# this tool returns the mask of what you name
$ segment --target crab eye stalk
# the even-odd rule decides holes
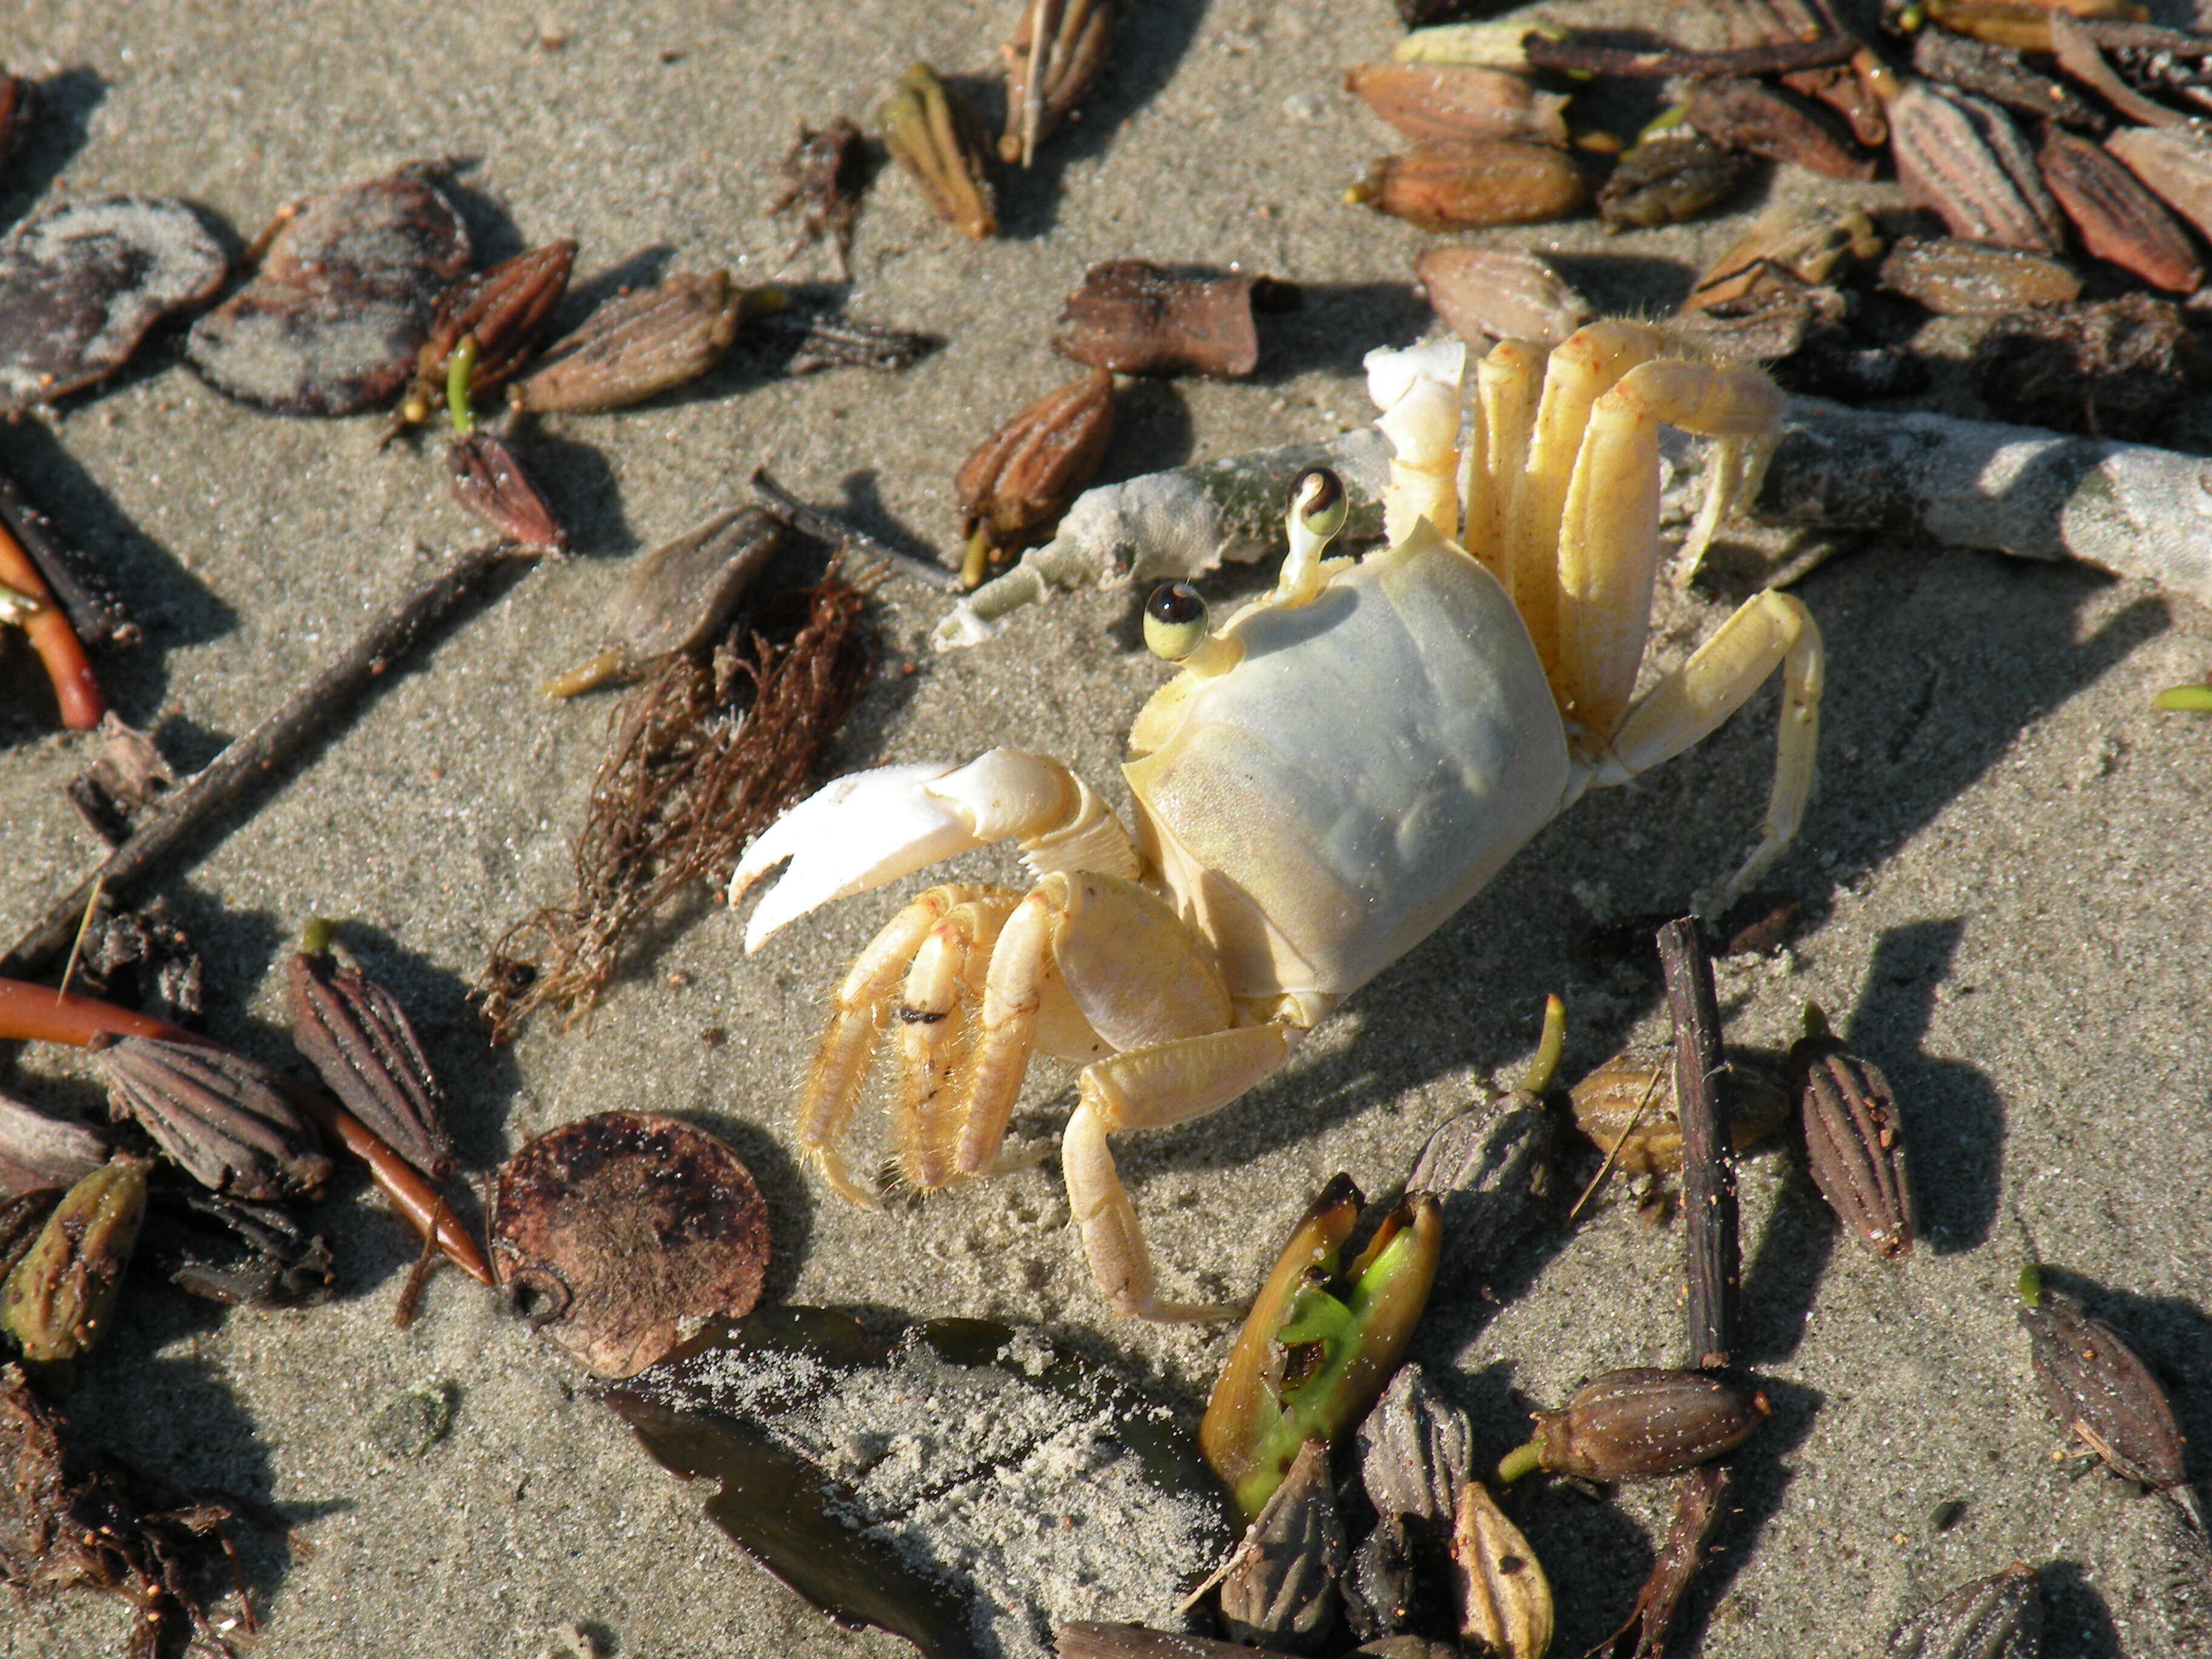
[[[1316,467],[1304,471],[1293,481],[1291,490],[1292,515],[1323,543],[1332,539],[1342,530],[1349,512],[1348,495],[1340,477],[1328,467]]]
[[[1154,654],[1170,662],[1180,662],[1193,653],[1209,635],[1208,607],[1201,596],[1188,583],[1170,580],[1156,587],[1146,604],[1143,629],[1146,645]]]

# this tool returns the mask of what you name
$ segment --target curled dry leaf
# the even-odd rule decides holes
[[[450,442],[446,452],[448,472],[456,501],[502,538],[522,548],[561,552],[568,545],[565,532],[507,443],[480,428]]]
[[[2147,1367],[2112,1327],[2093,1317],[2074,1299],[2042,1287],[2033,1267],[2023,1277],[2023,1298],[2017,1317],[2029,1336],[2035,1373],[2051,1413],[2118,1475],[2159,1490],[2183,1485],[2186,1480],[2184,1438],[2164,1391]]]
[[[1065,304],[1054,349],[1076,362],[1121,374],[1170,375],[1187,372],[1232,379],[1248,374],[1257,366],[1259,349],[1254,309],[1285,310],[1299,302],[1297,288],[1266,278],[1168,270],[1142,260],[1117,260],[1092,266]]]
[[[548,684],[548,692],[563,696],[574,695],[614,677],[635,678],[673,653],[704,647],[724,628],[747,588],[781,544],[784,526],[775,517],[758,507],[725,509],[694,529],[643,556],[608,603],[601,648],[587,663]]]
[[[1617,1153],[1616,1166],[1628,1175],[1668,1173],[1681,1168],[1681,1139],[1670,1048],[1632,1047],[1608,1060],[1570,1091],[1576,1125],[1604,1152]],[[1792,1103],[1778,1079],[1756,1065],[1732,1061],[1724,1067],[1719,1084],[1722,1107],[1727,1115],[1731,1148],[1740,1152],[1767,1136],[1787,1117]]]
[[[1715,308],[1828,284],[1847,264],[1865,263],[1880,256],[1883,245],[1869,216],[1862,210],[1811,204],[1784,206],[1764,216],[1700,276],[1682,309],[1686,312]]]
[[[2045,125],[2037,159],[2051,195],[2075,225],[2087,252],[2129,270],[2153,286],[2183,294],[2193,293],[2203,282],[2203,268],[2186,233],[2145,186],[2119,162],[2094,143],[2053,124]]]
[[[602,1378],[629,1377],[661,1359],[709,1319],[739,1319],[758,1302],[770,1250],[765,1206],[748,1170],[721,1140],[676,1120],[653,1115],[605,1112],[562,1127],[525,1146],[501,1170],[490,1230],[491,1254],[498,1281],[519,1311],[586,1369]]]
[[[2040,119],[2052,120],[2101,135],[2112,124],[2109,117],[2066,82],[2030,69],[2019,52],[1937,27],[1922,29],[1914,37],[1912,67],[1920,75]]]
[[[428,420],[447,401],[448,370],[454,351],[465,338],[474,342],[467,390],[473,396],[485,395],[505,383],[531,351],[565,296],[578,243],[563,239],[514,257],[457,283],[440,298],[428,333],[418,352],[414,378],[402,410],[402,419],[416,423]]]
[[[288,964],[287,979],[293,1042],[346,1108],[416,1169],[436,1182],[451,1171],[454,1157],[445,1121],[445,1097],[403,1008],[391,994],[351,963],[319,951],[295,952]]]
[[[286,413],[325,416],[355,414],[390,399],[410,376],[441,295],[469,269],[470,242],[462,222],[425,167],[417,165],[366,184],[311,198],[279,221],[258,270],[248,284],[194,325],[185,345],[186,360],[216,389],[246,402]]]
[[[549,348],[530,371],[509,387],[510,404],[531,411],[603,412],[635,404],[701,376],[719,362],[734,340],[746,308],[746,295],[731,285],[726,271],[702,274],[676,273],[652,289],[617,299],[599,308],[579,328]]]
[[[1608,229],[1650,228],[1686,220],[1732,198],[1749,178],[1756,165],[1751,158],[1726,149],[1691,128],[1675,126],[1647,135],[1624,154],[1597,196],[1598,214]]]
[[[869,172],[866,145],[858,127],[841,115],[817,131],[800,123],[796,141],[780,165],[783,187],[768,210],[776,215],[797,209],[798,230],[785,258],[793,258],[814,241],[829,239],[842,279],[851,278],[850,254],[854,227],[867,184]]]
[[[315,1132],[298,1111],[273,1072],[243,1055],[214,1048],[137,1036],[95,1041],[89,1050],[107,1088],[115,1116],[131,1115],[167,1153],[207,1188],[258,1202],[318,1191],[331,1170]]]
[[[106,1162],[109,1148],[105,1136],[88,1126],[58,1119],[3,1094],[0,1094],[0,1194],[13,1194],[43,1189],[65,1188]]]
[[[1312,1652],[1332,1634],[1339,1611],[1338,1580],[1344,1575],[1349,1559],[1346,1536],[1336,1507],[1327,1442],[1311,1438],[1304,1443],[1283,1480],[1249,1528],[1223,1577],[1218,1599],[1224,1624],[1231,1640],[1292,1654]]]
[[[948,224],[976,240],[988,239],[996,233],[995,206],[973,116],[925,62],[917,62],[904,73],[876,112],[890,154],[910,173],[933,211]]]
[[[190,209],[179,200],[139,196],[116,196],[70,204],[33,219],[0,239],[0,414],[11,414],[93,385],[120,368],[161,319],[212,297],[227,274],[228,262],[212,234]]]
[[[1103,459],[1112,436],[1112,375],[1103,368],[1092,368],[1088,374],[1030,405],[970,454],[954,482],[965,516],[963,537],[981,534],[994,547],[1009,550],[1047,540],[1071,502],[1091,483]]]
[[[1461,1595],[1461,1637],[1479,1653],[1505,1659],[1543,1659],[1553,1635],[1554,1606],[1549,1581],[1528,1540],[1504,1514],[1481,1481],[1468,1481],[1460,1487],[1450,1552]]]
[[[1534,1413],[1534,1437],[1528,1448],[1508,1459],[1509,1466],[1532,1452],[1534,1465],[1550,1472],[1601,1481],[1676,1474],[1723,1455],[1747,1441],[1765,1419],[1769,1409],[1763,1395],[1745,1394],[1732,1384],[1701,1371],[1632,1367],[1601,1375],[1581,1387],[1562,1409]]]
[[[1538,90],[1523,75],[1472,66],[1395,63],[1356,66],[1345,71],[1344,87],[1378,117],[1411,141],[1434,138],[1521,138],[1564,147],[1569,137],[1565,119],[1568,95]]]
[[[1785,89],[1745,78],[1698,82],[1691,89],[1686,105],[1685,123],[1723,147],[1801,166],[1828,177],[1862,181],[1873,179],[1875,158],[1858,149],[1844,124],[1826,108]]]
[[[26,1360],[40,1365],[70,1361],[95,1344],[113,1308],[146,1212],[148,1161],[124,1154],[74,1183],[49,1215],[38,1236],[0,1284],[0,1328],[14,1339]]]
[[[2179,403],[2212,384],[2212,356],[2180,307],[2172,301],[2139,293],[2106,301],[2041,307],[1999,318],[1978,343],[1971,366],[1976,391],[2001,419],[2113,437],[2151,437]]]
[[[1014,35],[1002,52],[1006,63],[1006,125],[998,144],[999,159],[1027,168],[1032,164],[1036,145],[1059,127],[1085,95],[1103,68],[1110,47],[1117,0],[1025,0]]]
[[[1910,1618],[1895,1633],[1887,1650],[1887,1659],[2034,1659],[2042,1652],[2043,1611],[2037,1571],[2025,1563],[2015,1562],[1997,1574],[1963,1585]]]
[[[1437,314],[1458,337],[1480,350],[1498,339],[1525,340],[1550,349],[1596,315],[1593,307],[1539,255],[1518,250],[1453,246],[1428,249],[1416,259],[1415,273]]]
[[[1427,139],[1414,143],[1405,154],[1376,161],[1363,182],[1347,191],[1347,201],[1364,203],[1426,229],[1436,231],[1539,222],[1564,216],[1582,208],[1590,198],[1590,182],[1576,161],[1563,151],[1545,144],[1508,139]]]
[[[2056,255],[2063,246],[2063,224],[2021,134],[2000,107],[1984,100],[1914,79],[1907,83],[1890,106],[1893,160],[1908,200],[1936,213],[1955,237]]]
[[[1899,241],[1880,267],[1879,284],[1942,315],[2004,314],[2027,307],[2069,303],[2079,297],[2081,276],[2063,260],[2046,254],[1949,237],[1923,240],[1909,238]]]

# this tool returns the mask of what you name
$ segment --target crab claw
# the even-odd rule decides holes
[[[952,774],[956,763],[895,764],[835,780],[787,812],[752,842],[737,867],[728,893],[732,908],[756,882],[787,858],[791,866],[756,908],[747,923],[744,943],[748,954],[756,951],[780,928],[823,904],[891,881],[942,860],[982,845],[968,816],[927,787]]]

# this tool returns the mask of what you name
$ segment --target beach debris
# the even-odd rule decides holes
[[[1682,1167],[1682,1134],[1674,1087],[1671,1049],[1633,1045],[1596,1068],[1573,1088],[1571,1096],[1575,1124],[1628,1176],[1671,1174]],[[1726,1062],[1718,1080],[1731,1149],[1741,1152],[1765,1138],[1788,1116],[1793,1102],[1778,1076],[1747,1059]]]
[[[64,1194],[66,1187],[42,1184],[10,1194],[0,1201],[0,1285],[3,1285],[8,1276],[39,1237],[46,1218]]]
[[[1093,265],[1066,302],[1054,347],[1060,355],[1091,367],[1129,374],[1170,375],[1188,373],[1231,378],[1249,374],[1258,364],[1259,344],[1254,312],[1291,310],[1301,302],[1297,287],[1264,277],[1167,270],[1141,260],[1124,259]]]
[[[1524,138],[1565,148],[1569,139],[1565,114],[1569,95],[1538,90],[1526,76],[1503,70],[1462,65],[1396,63],[1357,66],[1344,71],[1344,88],[1410,141],[1433,138]]]
[[[204,380],[228,396],[285,414],[347,416],[386,403],[412,375],[440,298],[469,268],[471,248],[465,228],[434,179],[441,168],[420,162],[367,183],[312,198],[284,210],[264,238],[267,249],[252,281],[193,325],[184,349],[187,360]]]
[[[876,112],[888,151],[910,174],[933,212],[951,226],[975,240],[986,240],[997,233],[994,197],[984,167],[981,141],[975,118],[926,62],[916,62],[902,76]]]
[[[2118,1475],[2158,1491],[2185,1486],[2185,1441],[2164,1391],[2143,1362],[2111,1326],[2089,1316],[2079,1302],[2044,1285],[2039,1267],[2031,1265],[2021,1273],[2018,1320],[2028,1334],[2034,1371],[2051,1413]]]
[[[2028,307],[2065,304],[2080,296],[2081,276],[2063,260],[2048,254],[1953,238],[1926,240],[1906,238],[1895,243],[1877,273],[1880,285],[1942,315],[2001,315]]]
[[[64,726],[70,731],[97,728],[107,711],[105,696],[68,613],[26,550],[4,523],[0,523],[0,629],[10,623],[23,629],[52,688]]]
[[[829,240],[841,281],[851,280],[850,254],[856,222],[870,179],[866,145],[858,127],[841,114],[818,131],[799,122],[797,139],[781,163],[781,190],[767,211],[776,216],[796,209],[797,228],[793,240],[784,257],[788,260],[817,240]]]
[[[852,318],[834,308],[787,299],[782,307],[765,306],[748,333],[764,348],[759,354],[774,361],[776,372],[793,376],[841,367],[859,367],[887,373],[904,370],[943,343],[939,337]]]
[[[1309,1438],[1332,1443],[1364,1417],[1387,1385],[1428,1297],[1441,1234],[1440,1207],[1431,1194],[1413,1194],[1385,1216],[1360,1255],[1340,1269],[1340,1252],[1360,1220],[1364,1198],[1349,1178],[1340,1174],[1327,1184],[1304,1214],[1252,1306],[1211,1396],[1198,1436],[1200,1449],[1248,1521],[1258,1516]]]
[[[1892,157],[1908,201],[1935,212],[1954,237],[2055,255],[2063,249],[2063,222],[2043,184],[2032,149],[2003,110],[1991,102],[1925,81],[1911,80],[1889,104]]]
[[[1912,66],[1917,74],[1964,93],[1974,94],[2026,115],[2101,136],[2112,125],[2110,117],[2063,80],[2042,74],[2029,66],[2020,52],[1940,27],[1922,29],[1913,36]]]
[[[287,966],[288,1001],[294,1046],[316,1069],[333,1094],[379,1137],[433,1181],[443,1181],[454,1164],[444,1094],[403,1007],[386,988],[365,975],[356,962],[331,950],[332,924],[318,918]]]
[[[88,1046],[118,1120],[131,1116],[179,1164],[210,1189],[259,1202],[315,1193],[327,1181],[331,1165],[313,1127],[302,1116],[273,1072],[243,1055],[210,1046],[135,1036],[100,1039]]]
[[[1413,27],[1392,46],[1394,61],[1468,65],[1525,73],[1533,70],[1524,43],[1534,33],[1562,40],[1567,32],[1557,23],[1525,16],[1517,18],[1449,21]]]
[[[212,298],[228,273],[228,261],[214,236],[185,203],[164,198],[125,195],[74,201],[36,217],[0,238],[0,414],[11,415],[94,385],[122,368],[154,326],[166,317]]]
[[[1362,1485],[1378,1516],[1391,1516],[1449,1527],[1462,1488],[1474,1469],[1473,1431],[1466,1414],[1437,1391],[1418,1364],[1402,1365],[1358,1428]]]
[[[1695,82],[1683,105],[1683,123],[1726,149],[1800,166],[1827,177],[1854,181],[1871,180],[1875,172],[1875,158],[1860,149],[1842,120],[1825,106],[1780,87],[1741,78]]]
[[[1649,127],[1620,158],[1596,196],[1599,217],[1608,229],[1650,228],[1689,219],[1732,198],[1750,177],[1756,165],[1749,157],[1726,148],[1681,122],[1679,111]]]
[[[2212,234],[2212,143],[2192,130],[2170,127],[2130,127],[2114,132],[2105,141],[2105,149],[2200,234]]]
[[[1565,150],[1543,143],[1512,139],[1431,138],[1416,142],[1405,153],[1374,161],[1364,180],[1345,191],[1347,203],[1366,204],[1426,230],[1443,231],[1533,222],[1563,217],[1589,203],[1592,192],[1589,177]]]
[[[1907,1619],[1892,1637],[1886,1659],[2033,1659],[2042,1652],[2043,1606],[2037,1570],[2024,1562],[2016,1562],[1996,1574],[1966,1583]]]
[[[2163,690],[2153,698],[2154,707],[2175,712],[2212,712],[2212,683],[2191,683]]]
[[[594,775],[572,855],[576,890],[565,902],[540,909],[500,940],[478,989],[483,1012],[496,1036],[509,1035],[536,1008],[550,1006],[573,1018],[588,1010],[611,976],[634,927],[668,900],[698,887],[726,884],[744,846],[807,788],[816,764],[866,683],[872,649],[865,617],[867,578],[848,582],[833,568],[820,583],[760,605],[711,648],[678,653],[634,689],[611,718],[611,744]],[[535,970],[517,991],[512,970],[525,961]]]
[[[562,239],[517,255],[459,281],[440,296],[428,334],[417,353],[414,375],[398,416],[403,424],[419,424],[432,418],[436,410],[465,392],[470,398],[486,396],[505,384],[529,356],[565,296],[578,244],[572,239]],[[471,350],[463,373],[453,374],[453,359],[465,341]]]
[[[1528,341],[1548,350],[1595,316],[1595,309],[1540,256],[1523,251],[1454,246],[1427,249],[1415,261],[1415,276],[1440,320],[1470,347],[1483,350],[1493,341],[1510,338]]]
[[[770,1253],[766,1208],[750,1172],[726,1145],[702,1129],[657,1115],[607,1112],[564,1126],[528,1143],[501,1168],[490,1228],[490,1255],[501,1286],[517,1311],[584,1368],[600,1377],[624,1378],[659,1362],[705,1320],[743,1318],[758,1302]]]
[[[2160,429],[2179,404],[2212,384],[2212,354],[2177,302],[2142,292],[2106,301],[2044,307],[1999,317],[1978,341],[1971,366],[1975,390],[1996,413],[2056,428],[2127,438],[2148,436]]]
[[[720,1486],[705,1501],[708,1517],[774,1575],[841,1623],[875,1625],[937,1659],[1045,1659],[1042,1631],[1076,1621],[1139,1620],[1164,1626],[1207,1559],[1219,1559],[1232,1539],[1218,1485],[1192,1446],[1186,1421],[1095,1363],[1060,1351],[1034,1331],[978,1320],[939,1320],[878,1338],[846,1315],[805,1307],[770,1307],[728,1328],[707,1330],[656,1367],[596,1389],[665,1468]],[[1079,1504],[1071,1497],[1066,1470],[1083,1469]]]
[[[1630,1368],[1603,1374],[1579,1388],[1561,1409],[1534,1413],[1534,1437],[1501,1462],[1497,1478],[1506,1485],[1534,1469],[1603,1482],[1680,1474],[1733,1450],[1756,1431],[1769,1413],[1764,1395],[1741,1391],[1726,1381],[1698,1370]]]
[[[1841,33],[1826,33],[1815,38],[1714,51],[1700,51],[1667,46],[1648,50],[1609,46],[1575,39],[1565,30],[1551,32],[1523,24],[1522,51],[1528,66],[1571,74],[1664,80],[1680,77],[1695,79],[1784,74],[1846,63],[1861,49],[1855,39]]]
[[[393,1395],[369,1419],[364,1433],[369,1443],[393,1462],[417,1461],[448,1433],[455,1416],[458,1387],[450,1382],[404,1389]]]
[[[424,1241],[424,1253],[395,1311],[395,1324],[402,1329],[412,1321],[412,1301],[435,1251],[479,1283],[489,1286],[495,1279],[475,1242],[427,1178],[352,1115],[321,1092],[302,1089],[295,1098],[330,1140],[363,1164],[378,1188],[400,1216]]]
[[[195,1297],[229,1305],[301,1306],[325,1302],[335,1292],[335,1261],[326,1238],[307,1231],[293,1212],[283,1205],[257,1204],[165,1182],[153,1184],[137,1257],[142,1267]]]
[[[1869,263],[1881,255],[1883,242],[1863,210],[1838,208],[1826,204],[1795,204],[1770,211],[1700,276],[1682,308],[1686,313],[1765,300],[1771,296],[1794,297],[1836,281],[1850,266]]]
[[[568,548],[567,532],[527,475],[509,445],[482,428],[466,431],[450,441],[445,454],[453,497],[461,507],[500,537],[503,546],[559,554]]]
[[[202,1014],[204,963],[198,949],[178,923],[165,897],[158,896],[137,911],[118,910],[103,902],[94,908],[76,946],[76,979],[94,996],[133,1007],[161,1020],[190,1025]]]
[[[115,1304],[145,1214],[149,1160],[120,1153],[72,1185],[48,1215],[37,1237],[0,1284],[0,1325],[33,1368],[67,1364],[96,1343]]]
[[[1291,1654],[1312,1653],[1326,1644],[1337,1626],[1340,1606],[1338,1583],[1348,1567],[1345,1532],[1337,1510],[1328,1443],[1316,1438],[1304,1442],[1279,1485],[1249,1528],[1222,1576],[1218,1600],[1225,1632],[1232,1641]]]
[[[4,1093],[0,1093],[0,1194],[13,1195],[41,1190],[66,1188],[106,1162],[110,1149],[107,1137],[95,1127],[52,1115]]]
[[[60,535],[56,527],[15,479],[0,470],[0,525],[33,565],[62,607],[76,635],[84,645],[133,645],[143,636],[100,568]]]
[[[1095,82],[1109,57],[1118,0],[1025,0],[1013,36],[1002,52],[1006,65],[1006,123],[996,150],[1000,161],[1030,167],[1037,145],[1066,121]]]
[[[120,844],[179,781],[151,736],[129,726],[110,709],[100,722],[101,744],[90,766],[65,786],[65,793],[88,826],[110,848]]]
[[[2148,190],[2100,146],[2053,123],[2045,125],[2037,160],[2046,187],[2076,230],[2087,252],[2125,269],[2153,286],[2183,294],[2193,293],[2203,282],[2203,268],[2185,232]]]
[[[954,480],[954,491],[964,512],[961,534],[968,550],[963,574],[971,587],[979,580],[988,555],[1023,549],[1048,540],[1069,506],[1095,477],[1111,442],[1113,426],[1113,376],[1103,368],[1095,368],[1082,378],[1033,402],[970,453]]]
[[[1554,1607],[1551,1586],[1535,1553],[1481,1482],[1471,1480],[1460,1487],[1450,1547],[1462,1607],[1459,1633],[1475,1652],[1506,1659],[1543,1659],[1553,1638]]]
[[[1816,1005],[1808,1005],[1805,1013],[1806,1036],[1791,1048],[1788,1064],[1796,1088],[1809,1173],[1845,1228],[1884,1260],[1902,1261],[1911,1254],[1917,1231],[1902,1120],[1892,1087],[1879,1067],[1848,1051],[1830,1030],[1825,1016]]]
[[[1431,1134],[1407,1180],[1406,1193],[1431,1194],[1439,1205],[1441,1231],[1437,1275],[1447,1285],[1473,1289],[1497,1270],[1510,1249],[1548,1216],[1557,1196],[1553,1158],[1556,1144],[1554,1120],[1536,1092],[1522,1088],[1490,1106],[1470,1109],[1448,1120]]]
[[[635,679],[675,653],[705,647],[725,629],[738,604],[783,542],[783,525],[764,508],[750,507],[722,509],[693,529],[641,556],[607,604],[601,647],[589,660],[546,684],[547,694],[567,698],[616,678]]]
[[[703,375],[726,356],[747,312],[750,295],[732,285],[724,270],[708,273],[673,273],[654,287],[617,298],[595,310],[577,329],[547,348],[527,373],[509,385],[508,401],[517,410],[602,413],[635,404]]]
[[[240,1618],[217,1625],[191,1585],[216,1550],[237,1565],[222,1528],[239,1518],[231,1502],[180,1492],[138,1474],[112,1457],[88,1458],[76,1449],[68,1420],[34,1394],[21,1366],[0,1366],[0,1581],[26,1600],[80,1586],[115,1592],[131,1603],[131,1624],[119,1650],[129,1659],[156,1659],[180,1627],[202,1653],[227,1656],[235,1653],[224,1626],[249,1636],[258,1628],[250,1602],[241,1595]]]
[[[764,467],[756,467],[748,482],[754,493],[781,523],[826,544],[843,550],[845,555],[866,566],[881,565],[941,592],[951,592],[959,586],[957,574],[935,562],[905,554],[871,536],[845,518],[811,506],[784,488]]]

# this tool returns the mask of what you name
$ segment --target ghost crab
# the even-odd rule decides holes
[[[1095,1277],[1116,1314],[1163,1319],[1215,1317],[1234,1310],[1164,1301],[1108,1138],[1210,1114],[1267,1079],[1316,1022],[1464,905],[1525,842],[1590,787],[1622,783],[1709,734],[1779,666],[1784,678],[1777,770],[1762,838],[1720,897],[1742,891],[1794,836],[1811,784],[1822,661],[1817,629],[1799,601],[1769,590],[1746,602],[1684,665],[1635,697],[1657,563],[1658,428],[1662,422],[1717,439],[1701,534],[1753,489],[1783,399],[1763,375],[1690,357],[1651,327],[1610,321],[1587,326],[1553,352],[1508,341],[1481,360],[1465,453],[1461,453],[1463,347],[1371,354],[1369,380],[1396,454],[1386,500],[1389,545],[1360,559],[1323,556],[1345,516],[1341,484],[1317,470],[1293,487],[1289,550],[1274,588],[1210,631],[1196,594],[1170,584],[1147,604],[1147,642],[1182,669],[1139,714],[1129,738],[1133,837],[1085,781],[1050,757],[996,748],[972,763],[893,765],[836,780],[781,818],[750,848],[732,880],[732,902],[777,864],[792,866],[750,918],[746,950],[813,908],[1003,838],[1016,840],[1037,881],[1030,889],[951,884],[922,892],[875,936],[841,984],[799,1109],[799,1140],[833,1188],[869,1204],[838,1150],[884,1035],[896,1032],[900,1060],[892,1111],[904,1179],[931,1190],[993,1171],[1031,1056],[1039,1051],[1083,1067],[1061,1149],[1068,1200]]]

